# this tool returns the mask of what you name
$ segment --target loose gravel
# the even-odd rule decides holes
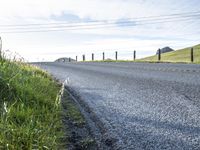
[[[106,130],[104,137],[112,140],[114,147],[113,149],[134,149],[138,150],[147,149],[158,150],[162,149],[185,150],[191,149],[196,150],[200,149],[200,74],[200,65],[182,64],[162,64],[134,63],[42,63],[39,66],[48,71],[61,80],[66,82],[67,86],[75,92],[91,109],[102,123],[103,123]]]

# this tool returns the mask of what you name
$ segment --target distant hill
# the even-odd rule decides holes
[[[60,59],[55,60],[55,62],[72,62],[77,61],[73,59],[69,57],[70,58],[64,57],[62,58],[58,58]]]
[[[165,53],[161,55],[161,61],[170,62],[186,62],[186,63],[190,62],[190,53],[191,55],[190,51],[191,47],[187,47],[189,48],[186,48],[170,52]],[[193,46],[194,50],[194,62],[196,63],[200,63],[200,43],[199,45]],[[158,56],[156,55],[148,57],[138,60],[141,61],[156,61],[158,60]]]
[[[174,51],[172,48],[168,47],[165,47],[161,49],[161,53],[165,53],[169,52]],[[158,49],[156,53],[158,56],[159,51],[158,53]]]

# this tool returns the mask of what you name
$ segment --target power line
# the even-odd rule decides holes
[[[171,17],[175,16],[175,17],[177,16],[182,17],[180,16],[184,17],[187,17],[189,15],[200,15],[200,11],[196,11],[194,12],[189,12],[181,13],[177,13],[166,15],[162,15],[152,16],[144,17],[128,18],[124,18],[127,20],[137,20],[135,21],[139,20],[138,21],[142,19],[156,19],[166,17]],[[4,25],[0,25],[0,27],[9,27],[24,26],[35,26],[42,25],[40,26],[47,25],[55,25],[66,24],[70,24],[85,23],[83,22],[76,22],[72,23],[66,22],[59,22],[57,23],[51,23],[35,24],[22,24],[10,25],[12,24]],[[113,22],[117,22],[120,20],[118,19],[111,19],[109,20],[101,20],[89,21],[86,23],[104,23]]]
[[[109,27],[116,27],[121,25],[126,26],[135,26],[151,24],[164,23],[168,22],[181,21],[189,21],[195,17],[199,17],[195,19],[200,19],[200,12],[194,14],[190,13],[187,13],[191,15],[188,15],[178,14],[182,16],[175,16],[175,14],[168,15],[168,16],[172,16],[174,17],[170,17],[162,16],[162,18],[152,19],[145,19],[137,21],[134,20],[124,21],[114,22],[101,23],[91,24],[88,23],[84,24],[77,24],[71,25],[69,24],[61,26],[50,26],[42,27],[40,26],[32,27],[27,26],[29,27],[23,26],[26,28],[16,28],[13,26],[12,26],[13,28],[6,29],[6,31],[1,32],[4,33],[18,33],[37,32],[47,32],[56,31],[71,30],[90,29],[102,28]],[[176,15],[178,15],[177,13]]]
[[[147,23],[149,24],[160,21],[168,21],[173,20],[171,21],[176,21],[176,18],[179,22],[179,20],[192,19],[194,17],[200,17],[200,14],[196,14],[194,15],[184,16],[184,18],[182,17],[172,17],[155,19],[141,20],[137,21],[133,20],[124,21],[112,22],[93,24],[89,23],[81,24],[68,24],[48,26],[37,26],[33,27],[29,26],[17,27],[12,26],[12,28],[10,27],[5,27],[2,29],[11,30],[17,30],[17,29],[21,30],[26,29],[31,29],[29,28],[33,29],[33,28],[35,29],[40,28],[38,29],[46,28],[44,29],[51,28],[67,28],[82,27],[97,26],[108,25],[125,24],[129,24],[134,23],[134,25],[137,24],[141,24],[139,25]],[[1,26],[0,28],[2,28]]]
[[[75,27],[58,27],[60,28],[56,27],[52,28],[53,27],[46,28],[42,30],[27,29],[25,30],[18,30],[12,31],[14,30],[9,31],[9,30],[1,32],[2,33],[25,33],[42,32],[52,32],[59,31],[76,30],[80,30],[95,29],[108,28],[114,27],[119,28],[121,24],[122,25],[128,27],[132,26],[136,27],[137,26],[153,24],[157,24],[170,22],[179,21],[194,21],[190,19],[180,19],[178,20],[174,20],[162,21],[152,22],[136,24],[133,24],[133,22],[117,24],[97,25],[93,26],[95,25],[88,26],[87,24],[87,26]]]

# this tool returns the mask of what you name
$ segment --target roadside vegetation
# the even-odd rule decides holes
[[[190,51],[191,47],[187,47],[189,48],[186,48],[178,50],[175,51],[162,54],[161,55],[161,62],[167,62],[180,63],[178,62],[186,63],[190,63],[191,61]],[[197,45],[193,47],[194,49],[194,63],[200,63],[200,45]],[[139,61],[144,61],[153,62],[157,62],[158,58],[158,56],[156,55],[148,57],[138,60]]]
[[[147,57],[141,59],[131,60],[117,60],[107,59],[103,60],[85,61],[81,61],[84,62],[141,62],[156,63],[160,63],[164,62],[171,63],[191,63],[191,47],[187,47],[189,48],[186,48],[178,50],[171,52],[169,52],[161,54],[161,59],[162,60],[158,61],[158,55],[155,55]],[[194,62],[192,63],[200,64],[200,44],[193,47],[194,51]]]
[[[17,61],[13,60],[11,61],[4,58],[0,58],[0,132],[0,149],[58,149],[62,147],[62,143],[61,140],[63,136],[63,131],[61,115],[61,109],[60,100],[58,94],[61,87],[58,83],[54,81],[50,75],[43,71],[33,66]]]
[[[79,149],[95,150],[97,149],[97,145],[95,140],[91,133],[90,129],[89,129],[86,121],[77,104],[72,98],[65,88],[63,90],[62,99],[64,99],[64,101],[62,101],[63,115],[65,119],[64,120],[66,135],[68,143],[67,142],[67,147],[71,149]]]

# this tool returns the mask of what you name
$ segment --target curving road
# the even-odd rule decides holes
[[[170,64],[126,63],[92,63],[87,62],[83,63],[41,63],[39,66],[49,72],[62,81],[66,81],[67,86],[75,92],[88,105],[105,127],[104,137],[111,139],[109,142],[113,144],[113,149],[134,149],[138,150],[147,149],[145,150],[153,149],[158,150],[162,149],[185,150],[190,150],[200,149],[200,65],[178,64]]]

